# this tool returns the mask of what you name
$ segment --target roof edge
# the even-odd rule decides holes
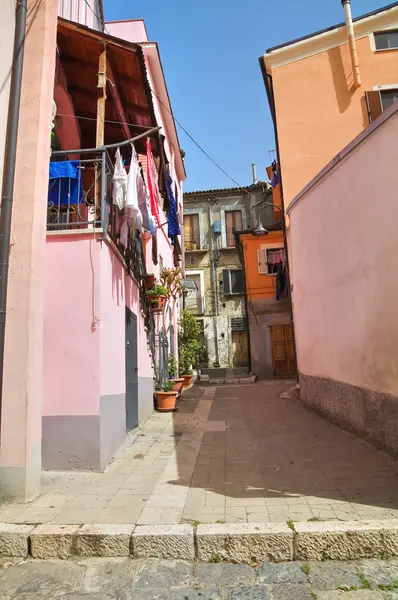
[[[340,28],[346,25],[344,21],[343,22],[333,25],[329,27],[306,35],[281,44],[271,47],[266,50],[265,55],[286,47],[293,45],[312,38],[329,32]],[[378,9],[364,14],[354,18],[353,21],[354,23],[371,17],[382,13],[392,9],[398,7],[398,1]]]

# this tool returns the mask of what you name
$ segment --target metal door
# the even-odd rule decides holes
[[[126,393],[126,430],[129,431],[138,425],[138,381],[137,348],[137,316],[126,307]]]

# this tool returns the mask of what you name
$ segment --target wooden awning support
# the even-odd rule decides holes
[[[97,117],[96,140],[96,146],[99,147],[104,145],[105,119],[106,94],[107,78],[107,66],[106,47],[105,44],[99,58],[98,78],[97,93]]]

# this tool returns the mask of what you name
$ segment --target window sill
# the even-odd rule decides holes
[[[187,253],[204,253],[208,252],[208,248],[198,248],[196,249],[184,249],[184,252]]]
[[[394,48],[387,48],[379,49],[375,48],[373,51],[374,53],[389,52],[394,51],[398,51],[398,47]]]
[[[78,235],[83,236],[81,235],[91,236],[94,234],[103,234],[103,227],[98,228],[82,229],[76,229],[52,230],[46,230],[46,236],[52,237],[61,236],[69,236]]]
[[[232,246],[228,247],[229,246],[224,246],[217,249],[221,251],[226,250],[235,250],[236,252],[237,248],[236,246]]]

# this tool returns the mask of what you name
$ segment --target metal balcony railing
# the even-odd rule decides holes
[[[208,250],[208,240],[206,235],[202,235],[198,233],[196,234],[190,233],[189,235],[185,235],[184,242],[184,247],[185,251]]]

